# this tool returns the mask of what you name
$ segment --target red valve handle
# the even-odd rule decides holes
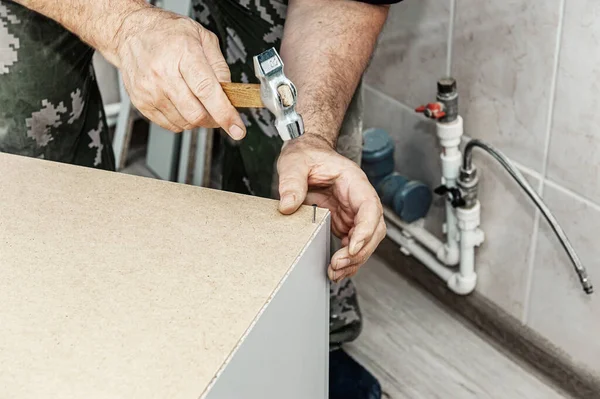
[[[428,103],[430,104],[419,106],[414,110],[419,113],[423,113],[427,117],[433,119],[439,119],[443,118],[446,114],[443,110],[443,104],[439,103]]]

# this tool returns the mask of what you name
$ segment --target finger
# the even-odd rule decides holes
[[[340,278],[344,279],[345,278],[350,278],[356,275],[360,269],[360,267],[364,264],[359,264],[361,265],[352,265],[344,269],[337,271],[336,274]]]
[[[350,229],[350,227],[344,224],[344,223],[340,218],[336,217],[332,217],[331,220],[331,226],[335,236],[339,238],[344,238],[342,237],[347,236]]]
[[[370,258],[377,248],[378,246],[385,236],[386,232],[385,224],[382,218],[372,239],[365,245],[361,251],[355,255],[350,255],[348,248],[347,246],[338,251],[332,258],[331,265],[335,270],[344,272],[343,274],[346,278],[354,274],[353,269],[362,266]]]
[[[310,168],[302,158],[289,154],[284,153],[280,157],[277,164],[277,168],[279,177],[279,188],[280,200],[279,209],[282,214],[290,214],[296,211],[304,201],[306,197],[308,189],[308,177],[310,172]]]
[[[225,94],[214,72],[209,65],[204,53],[198,51],[185,57],[180,64],[180,72],[186,83],[194,95],[201,103],[219,126],[225,130],[234,140],[240,140],[246,135],[245,126],[240,116]]]
[[[349,240],[352,236],[355,229],[355,227],[352,227],[348,233],[348,238]]]
[[[354,276],[358,271],[369,259],[373,254],[385,236],[385,223],[382,222],[378,227],[374,238],[357,254],[349,257],[349,263],[346,267],[347,261],[341,262],[332,262],[331,267],[335,269],[337,277],[346,278]]]
[[[176,127],[175,132],[181,132],[192,127],[186,120],[179,112],[175,106],[167,96],[160,102],[160,105],[154,106],[158,111]]]
[[[177,132],[179,128],[165,117],[158,109],[154,108],[148,109],[140,107],[136,107],[144,116],[153,122],[165,129],[173,132]]]
[[[346,245],[339,250],[332,256],[330,264],[333,269],[337,271],[341,270],[353,264],[353,262],[349,253],[349,249]]]
[[[330,280],[336,283],[340,282],[342,279],[342,272],[338,271],[335,270],[330,267],[328,269],[328,276]]]
[[[377,196],[372,196],[361,204],[355,218],[355,228],[350,241],[350,254],[353,255],[357,254],[370,240],[375,233],[382,216],[382,210],[381,205]]]
[[[353,226],[355,221],[354,222],[354,218],[355,214],[350,210],[352,209],[346,209],[342,208],[338,213],[341,218],[343,219],[344,223],[350,226]]]
[[[202,43],[205,55],[208,62],[219,82],[231,82],[231,75],[229,67],[220,48],[218,37],[210,31],[205,30],[205,34],[202,35]]]
[[[219,126],[210,115],[206,109],[194,95],[189,88],[183,79],[173,79],[168,95],[170,99],[178,111],[187,123],[186,130],[195,127],[215,128]]]
[[[181,127],[175,124],[163,113],[159,110],[155,108],[155,120],[159,125],[168,130],[175,133],[178,133],[182,131]]]
[[[344,236],[344,234],[337,226],[336,224],[332,219],[331,224],[331,230],[334,235],[339,238]]]
[[[344,236],[341,242],[342,246],[348,246],[349,244],[350,239],[349,236],[345,236],[345,238]]]

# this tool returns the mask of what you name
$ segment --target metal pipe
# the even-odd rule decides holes
[[[588,294],[593,294],[593,286],[585,268],[560,225],[550,210],[539,196],[519,171],[504,154],[485,143],[479,140],[471,140],[465,147],[463,162],[463,170],[468,172],[473,169],[472,162],[472,152],[475,147],[482,149],[488,153],[501,164],[514,179],[536,205],[550,225],[573,264],[574,269],[577,274],[583,289]]]

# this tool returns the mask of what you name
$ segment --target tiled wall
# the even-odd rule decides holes
[[[583,294],[569,260],[545,221],[524,194],[499,166],[483,154],[477,153],[474,159],[481,172],[480,197],[482,204],[482,226],[488,239],[478,251],[477,266],[479,277],[478,290],[508,312],[570,354],[575,361],[600,376],[600,22],[600,2],[580,0],[406,0],[394,6],[374,58],[365,78],[366,127],[383,127],[393,135],[397,143],[396,162],[400,173],[436,186],[440,178],[437,143],[433,124],[412,112],[415,106],[435,100],[436,80],[449,72],[458,80],[461,114],[464,118],[466,135],[489,142],[511,157],[548,204],[567,232],[598,288],[598,293],[590,297]],[[439,233],[442,211],[438,202],[428,218],[428,224]]]

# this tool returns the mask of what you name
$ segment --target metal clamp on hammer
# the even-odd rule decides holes
[[[253,58],[256,77],[260,80],[260,84],[230,83],[221,83],[222,88],[234,107],[239,108],[267,108],[275,117],[275,127],[284,142],[298,137],[304,134],[304,124],[301,115],[296,112],[297,94],[296,86],[284,75],[284,65],[276,49],[272,48]]]

